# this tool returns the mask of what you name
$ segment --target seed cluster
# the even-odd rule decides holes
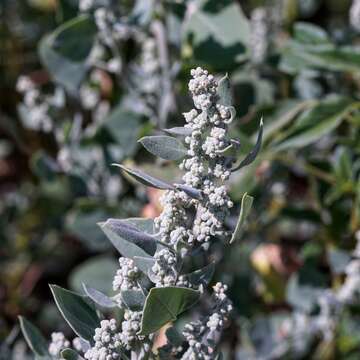
[[[213,340],[214,336],[217,332],[220,333],[223,329],[228,318],[229,314],[232,310],[232,306],[230,301],[227,297],[225,293],[227,286],[221,283],[217,283],[213,288],[214,292],[214,300],[215,306],[210,316],[205,319],[195,321],[185,325],[183,333],[189,345],[189,347],[182,359],[185,360],[213,360],[216,354]]]
[[[53,332],[51,335],[51,342],[48,349],[50,355],[54,357],[60,357],[60,352],[64,349],[70,347],[70,342],[69,340],[65,338],[64,334],[61,332]]]
[[[84,355],[85,359],[92,360],[112,360],[121,358],[121,342],[115,318],[110,320],[102,320],[100,324],[100,328],[96,328],[94,338],[95,343],[94,347],[90,348]]]

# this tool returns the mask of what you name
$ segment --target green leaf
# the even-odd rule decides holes
[[[209,0],[205,1],[199,1],[194,10],[184,24],[184,40],[190,43],[193,48],[193,56],[195,61],[200,61],[212,66],[216,69],[230,69],[245,59],[248,53],[247,47],[250,37],[250,28],[249,23],[246,17],[243,13],[239,4],[233,1],[228,1]],[[184,53],[187,45],[184,45]]]
[[[219,103],[226,106],[231,106],[233,102],[232,97],[230,80],[227,74],[219,81],[217,91],[219,98]]]
[[[161,135],[159,136],[147,136],[140,139],[139,142],[152,154],[166,160],[178,160],[183,158],[187,154],[187,150],[182,143],[182,142],[175,138],[168,136]]]
[[[70,233],[74,235],[89,249],[98,251],[101,250],[109,249],[110,247],[108,242],[104,240],[103,234],[96,224],[99,222],[103,221],[109,217],[109,213],[100,208],[90,209],[84,209],[79,206],[76,206],[68,212],[66,219],[66,228]]]
[[[77,352],[72,349],[68,348],[61,351],[61,357],[66,360],[84,360],[84,358],[77,353]]]
[[[186,136],[190,136],[192,132],[192,129],[188,127],[172,127],[174,128],[164,129],[163,130],[163,131],[169,134],[173,135]]]
[[[104,128],[115,142],[121,147],[123,158],[129,156],[133,155],[137,147],[137,141],[141,127],[141,117],[137,114],[124,109],[122,105],[117,105],[111,112],[104,121]]]
[[[140,335],[148,335],[157,331],[164,325],[168,323],[176,320],[178,315],[194,305],[200,299],[200,292],[191,289],[180,287],[164,287],[160,288],[152,288],[147,296],[144,307]]]
[[[118,268],[118,262],[114,260],[112,256],[106,255],[101,255],[90,258],[81,263],[73,269],[71,273],[70,272],[69,282],[71,289],[77,292],[81,292],[83,289],[83,283],[85,283],[90,287],[94,288],[108,295],[112,295],[112,279]],[[106,242],[106,239],[102,240]]]
[[[162,180],[156,178],[141,171],[142,170],[134,169],[130,169],[125,167],[125,166],[118,164],[112,164],[120,168],[128,174],[139,182],[147,186],[152,187],[163,190],[173,190],[174,186]]]
[[[80,85],[88,70],[88,65],[84,62],[74,62],[66,58],[54,50],[53,45],[53,35],[48,35],[41,40],[39,46],[39,56],[42,63],[47,70],[54,81],[64,87],[69,93],[76,94]]]
[[[310,23],[302,22],[297,22],[294,26],[294,38],[298,41],[304,44],[311,45],[315,45],[328,44],[330,43],[330,39],[327,33],[321,28],[317,26]]]
[[[154,253],[156,249],[156,244],[155,240],[152,236],[141,231],[128,220],[109,219],[103,223],[99,223],[100,226],[109,239],[122,256],[132,258],[135,256],[144,257],[148,257]]]
[[[232,172],[234,172],[242,168],[243,167],[248,165],[252,163],[256,158],[261,148],[262,141],[263,127],[263,120],[261,119],[260,123],[260,127],[257,140],[255,145],[254,147],[249,153],[241,162],[240,164],[233,169],[232,168]]]
[[[243,229],[243,226],[252,206],[253,201],[253,197],[249,196],[246,192],[242,197],[241,204],[240,212],[239,216],[234,232],[231,237],[230,244],[237,240],[239,240],[241,237]]]
[[[95,333],[95,329],[99,326],[100,321],[94,309],[84,300],[84,296],[78,294],[62,288],[56,285],[50,285],[51,290],[55,300],[56,304],[65,320],[77,335],[92,343],[93,343],[93,337]]]
[[[85,284],[83,284],[83,288],[86,294],[93,302],[101,307],[106,308],[113,308],[117,306],[117,304],[110,298],[106,295],[100,291],[88,286]]]
[[[194,199],[200,200],[203,198],[202,191],[198,189],[196,189],[188,185],[184,184],[174,184],[175,188],[184,192],[189,196]]]
[[[318,140],[325,135],[337,128],[347,115],[353,111],[358,105],[357,103],[350,103],[349,100],[339,97],[329,97],[313,108],[303,114],[289,131],[289,133],[287,137],[276,145],[274,145],[277,151],[293,148],[304,147]]]
[[[48,352],[48,344],[42,335],[38,328],[25,318],[19,315],[20,326],[25,339],[28,345],[35,355],[46,358],[50,359],[50,356]]]
[[[53,49],[66,58],[76,62],[82,62],[86,60],[90,53],[94,43],[96,32],[97,34],[97,28],[93,18],[85,14],[68,21],[55,30],[52,36],[53,45]]]
[[[127,308],[133,311],[142,311],[144,306],[145,300],[146,300],[145,296],[141,290],[123,290],[125,291],[121,291],[121,299],[123,303],[127,306]]]

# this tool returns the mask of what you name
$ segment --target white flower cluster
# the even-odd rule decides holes
[[[84,355],[85,359],[92,360],[113,360],[121,358],[121,346],[120,335],[118,331],[116,322],[115,318],[110,320],[102,320],[100,324],[100,328],[96,328],[94,338],[95,343],[94,347],[90,348]]]
[[[25,127],[34,130],[40,130],[45,132],[49,132],[53,130],[53,122],[49,114],[52,107],[62,107],[65,102],[64,92],[60,88],[56,88],[54,94],[50,95],[46,95],[42,94],[38,85],[34,83],[30,77],[26,76],[19,76],[16,87],[17,91],[23,95],[23,102],[19,109],[20,117]]]
[[[176,268],[177,260],[175,255],[168,249],[164,248],[159,251],[154,255],[155,263],[151,269],[151,278],[155,283],[157,287],[166,286],[174,286],[176,282],[177,273]]]
[[[189,82],[189,88],[196,108],[184,114],[187,128],[191,129],[191,134],[185,138],[185,142],[188,146],[188,155],[179,167],[187,172],[182,176],[186,185],[201,191],[204,196],[201,200],[190,199],[187,195],[170,190],[166,192],[163,198],[164,210],[155,222],[162,236],[162,241],[173,245],[178,243],[175,238],[174,230],[181,228],[181,232],[176,232],[176,236],[191,247],[209,241],[211,236],[226,234],[222,230],[224,218],[233,204],[228,197],[226,188],[223,184],[230,175],[230,164],[226,162],[226,158],[222,155],[222,151],[230,145],[230,141],[227,136],[227,127],[232,119],[232,113],[230,107],[218,103],[217,88],[218,84],[213,76],[199,67],[191,71],[192,78]],[[193,229],[187,229],[186,223],[187,219],[186,210],[189,206],[194,206],[197,214],[194,220]]]
[[[66,348],[70,348],[70,342],[69,340],[65,338],[64,334],[61,332],[53,332],[51,335],[51,342],[48,349],[50,355],[57,358],[60,358],[60,352]]]
[[[360,31],[360,1],[358,0],[353,0],[352,4],[350,8],[349,19],[352,26],[356,31]]]
[[[227,297],[225,293],[227,286],[221,283],[217,283],[213,288],[214,292],[214,300],[215,304],[213,312],[208,318],[203,321],[196,321],[185,325],[183,333],[184,336],[189,345],[188,349],[182,357],[183,360],[212,360],[216,356],[213,339],[215,334],[222,331],[228,318],[229,314],[232,310],[232,306],[230,301]]]
[[[135,345],[135,343],[141,344],[141,345],[146,353],[150,353],[150,346],[149,337],[137,335],[140,329],[141,325],[142,312],[133,311],[129,310],[125,310],[124,317],[122,324],[122,331],[119,335],[123,345],[127,350],[131,350]]]
[[[140,270],[135,266],[134,261],[128,258],[121,257],[119,260],[120,267],[117,271],[115,276],[113,280],[113,291],[119,291],[139,289],[138,280],[140,276]]]

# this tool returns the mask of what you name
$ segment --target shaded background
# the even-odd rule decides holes
[[[287,314],[298,308],[310,311],[320,289],[337,288],[344,278],[344,269],[360,235],[359,86],[360,53],[357,47],[359,34],[349,22],[350,1],[321,0],[247,1],[169,1],[149,2],[139,10],[131,1],[119,1],[121,16],[127,19],[133,29],[118,40],[120,64],[110,62],[114,57],[112,46],[89,67],[83,68],[84,76],[78,81],[57,72],[69,65],[63,60],[54,69],[38,51],[42,39],[62,24],[78,15],[78,2],[69,0],[37,0],[19,1],[3,0],[0,5],[0,338],[5,339],[15,325],[19,314],[27,316],[47,334],[56,330],[68,331],[51,298],[48,282],[79,290],[84,279],[92,286],[109,293],[111,287],[111,279],[117,267],[115,254],[95,223],[111,217],[156,216],[161,209],[158,203],[159,191],[146,191],[109,166],[113,161],[134,164],[170,180],[180,176],[175,166],[165,162],[157,163],[138,146],[136,139],[161,128],[182,125],[182,113],[192,106],[187,94],[188,71],[194,66],[202,65],[219,76],[228,71],[232,83],[238,120],[233,124],[232,135],[241,141],[242,147],[239,156],[251,147],[261,115],[265,120],[263,152],[252,166],[233,176],[230,187],[236,206],[228,225],[233,227],[242,194],[247,191],[255,197],[254,208],[243,240],[224,253],[215,277],[229,283],[238,318],[228,330],[226,348],[234,354],[243,334],[242,324],[258,322],[264,331],[279,314]],[[345,311],[338,325],[338,335],[330,353],[321,353],[320,358],[355,359],[360,353],[359,308]],[[44,103],[50,104],[37,124],[17,80],[27,74],[38,91],[35,108]],[[68,55],[77,47],[77,63],[85,64],[89,31],[79,31],[75,43],[69,44]],[[252,11],[259,6],[266,6],[270,22],[263,32]],[[302,27],[302,21],[324,29]],[[161,47],[164,43],[167,50],[165,58]]]

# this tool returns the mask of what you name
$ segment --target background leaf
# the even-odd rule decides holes
[[[56,304],[64,318],[77,335],[92,343],[93,343],[93,337],[95,333],[95,328],[99,327],[100,321],[95,310],[88,305],[83,296],[62,288],[56,285],[50,285],[51,290],[55,300]]]
[[[23,317],[20,316],[19,319],[22,332],[28,345],[35,355],[46,358],[50,359],[50,356],[48,352],[48,344],[40,332],[38,328],[33,325],[33,324]]]
[[[164,287],[162,288],[152,288],[147,296],[144,308],[140,334],[145,335],[155,332],[167,323],[176,320],[177,316],[195,304],[200,299],[200,292],[191,289],[179,287]]]
[[[178,160],[182,158],[187,155],[187,150],[182,143],[182,142],[175,138],[169,136],[165,136],[159,135],[161,136],[149,136],[141,138],[139,141],[149,152],[163,159],[168,160]]]

